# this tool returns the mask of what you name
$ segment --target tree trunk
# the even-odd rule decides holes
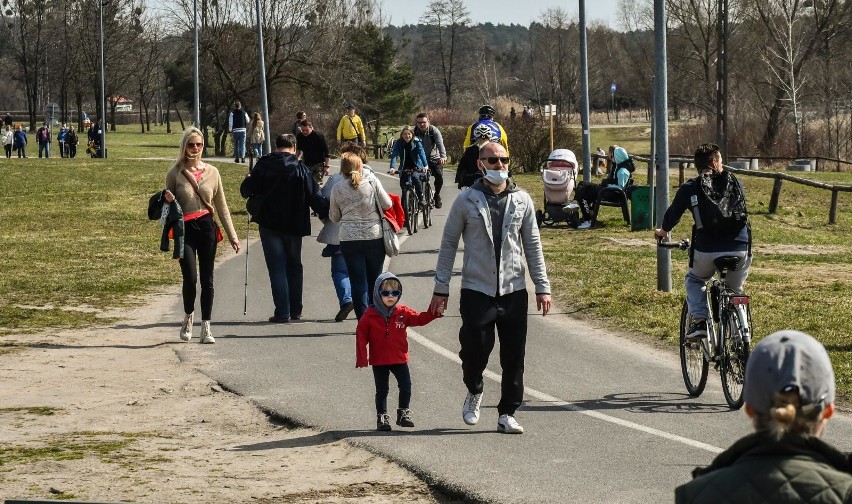
[[[760,150],[764,153],[769,153],[776,142],[780,131],[780,120],[784,105],[783,99],[784,95],[783,89],[779,88],[776,91],[776,95],[774,103],[770,111],[763,137],[759,146]]]

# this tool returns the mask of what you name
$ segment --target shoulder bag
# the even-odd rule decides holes
[[[204,199],[198,189],[197,182],[188,174],[186,170],[181,169],[181,172],[188,181],[196,193],[199,198],[211,214],[213,221],[217,243],[223,241],[224,237],[220,227],[215,218],[215,212],[213,206]]]
[[[377,190],[376,185],[372,179],[370,182],[374,192],[373,196],[377,212],[379,213],[382,229],[383,241],[386,255],[389,257],[393,257],[399,255],[400,247],[399,239],[391,224],[385,214],[378,201]]]

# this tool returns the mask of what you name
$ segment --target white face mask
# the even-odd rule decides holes
[[[487,181],[495,185],[499,185],[503,183],[507,180],[509,175],[508,171],[502,170],[492,170],[486,169],[484,177]]]

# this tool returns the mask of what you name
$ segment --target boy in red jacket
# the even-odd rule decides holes
[[[375,400],[377,415],[377,431],[391,431],[390,419],[387,413],[387,398],[389,390],[389,374],[393,374],[398,382],[399,396],[396,424],[402,427],[414,427],[409,407],[411,395],[411,382],[408,364],[408,345],[406,328],[410,326],[424,326],[441,315],[434,315],[429,312],[418,312],[399,303],[402,292],[401,281],[390,272],[383,272],[375,281],[373,293],[373,301],[359,321],[356,332],[356,368],[372,365],[376,389]],[[369,361],[367,348],[369,344]]]

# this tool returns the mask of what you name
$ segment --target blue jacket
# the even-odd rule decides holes
[[[394,146],[390,160],[390,168],[394,168],[398,166],[401,170],[406,164],[405,155],[404,141],[400,139],[394,142]],[[412,147],[412,152],[415,158],[414,163],[417,168],[421,169],[428,166],[428,161],[420,139],[414,136],[411,141]],[[395,163],[398,159],[400,163]]]

